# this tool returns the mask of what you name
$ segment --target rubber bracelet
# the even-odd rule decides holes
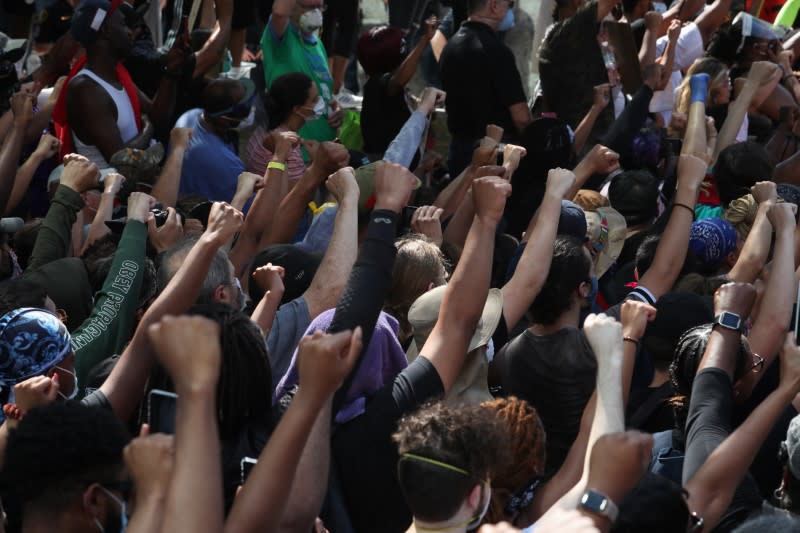
[[[623,339],[623,341],[632,343],[636,345],[638,348],[639,344],[639,340],[633,338],[628,336],[624,336]]]
[[[696,215],[695,214],[695,210],[688,205],[683,203],[676,202],[672,205],[676,207],[681,207],[691,212],[694,221]]]
[[[283,172],[286,172],[286,168],[287,168],[285,163],[276,161],[270,161],[267,166],[267,169],[275,169],[279,170]]]

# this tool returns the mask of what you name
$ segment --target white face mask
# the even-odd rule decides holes
[[[323,23],[323,17],[322,10],[318,8],[302,13],[299,22],[300,30],[305,34],[309,35],[320,29]]]
[[[72,400],[76,398],[78,393],[78,381],[76,373],[63,368],[63,367],[56,366],[55,368],[61,372],[72,376],[73,380],[73,386],[72,391],[69,396],[67,396],[59,390],[57,394],[65,400]]]
[[[312,113],[309,115],[303,117],[306,123],[314,121],[320,119],[324,114],[326,107],[326,105],[322,97],[318,97],[312,109]]]
[[[473,519],[465,528],[469,531],[476,529],[480,524],[488,511],[488,508],[491,502],[491,491],[492,493],[491,485],[485,482],[484,486],[486,487],[486,497],[484,505],[482,511],[477,515]]]

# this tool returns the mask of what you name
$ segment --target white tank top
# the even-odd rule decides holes
[[[123,143],[127,143],[137,135],[138,131],[132,105],[125,89],[117,89],[90,70],[84,68],[76,74],[73,80],[82,75],[89,77],[97,83],[109,94],[117,108],[117,126]],[[109,164],[96,146],[88,145],[81,141],[73,131],[73,142],[76,153],[86,157],[101,169],[108,168]]]

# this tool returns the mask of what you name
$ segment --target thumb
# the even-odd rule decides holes
[[[363,333],[361,327],[357,326],[350,336],[349,343],[349,349],[344,361],[349,369],[354,364],[361,352],[362,346],[362,339]]]
[[[148,233],[157,231],[157,228],[155,220],[153,213],[149,213],[147,220],[147,223]]]
[[[139,437],[146,437],[150,435],[150,428],[149,424],[145,423],[143,423],[140,429]]]

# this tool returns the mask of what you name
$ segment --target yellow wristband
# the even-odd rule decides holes
[[[279,170],[283,172],[286,172],[286,164],[282,162],[274,161],[270,161],[268,164],[267,169],[275,169]]]

